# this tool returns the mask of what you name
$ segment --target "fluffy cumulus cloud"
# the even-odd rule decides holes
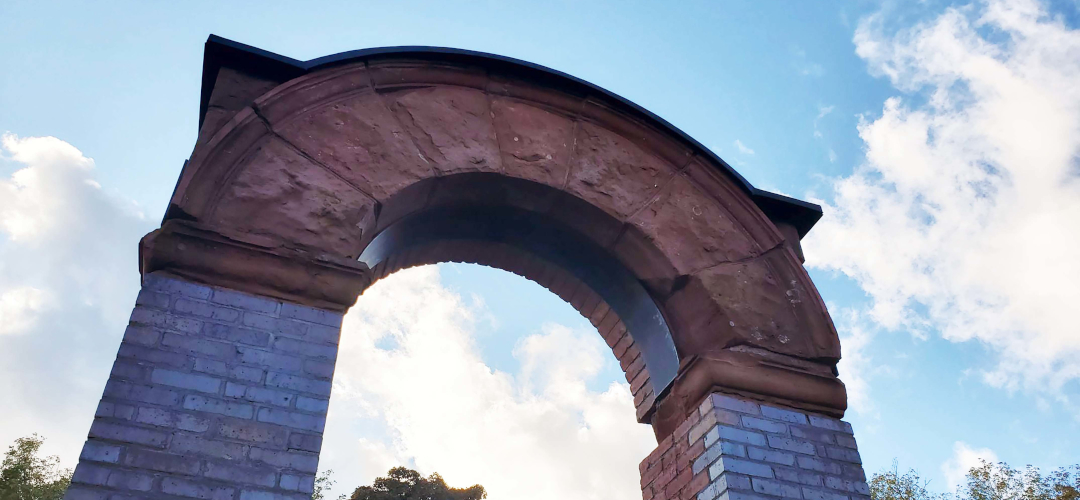
[[[849,176],[836,180],[833,201],[825,205],[826,216],[807,240],[808,265],[839,271],[855,279],[874,301],[868,316],[880,326],[927,335],[938,333],[950,341],[979,341],[996,354],[996,361],[981,367],[984,380],[998,387],[1046,390],[1064,400],[1080,378],[1080,336],[1074,312],[1080,300],[1080,155],[1080,34],[1049,14],[1034,0],[990,0],[969,6],[949,9],[934,19],[898,32],[890,32],[880,16],[862,20],[854,37],[857,51],[873,73],[888,78],[903,96],[887,99],[879,117],[863,120],[857,131],[865,144],[866,161]]]
[[[947,461],[942,464],[941,470],[946,480],[949,491],[954,491],[965,483],[968,471],[975,467],[980,466],[982,462],[997,462],[999,457],[989,448],[973,448],[966,443],[958,441],[954,443],[953,454]]]
[[[346,317],[321,467],[335,469],[340,493],[365,483],[395,465],[411,465],[426,473],[439,472],[452,485],[484,484],[493,500],[631,498],[640,495],[637,463],[656,446],[649,427],[635,423],[633,405],[628,386],[620,380],[599,391],[588,387],[605,364],[615,360],[595,331],[578,331],[552,324],[519,340],[513,352],[521,368],[514,374],[492,369],[484,362],[477,345],[475,324],[485,314],[481,307],[442,286],[437,266],[405,270],[371,287]]]
[[[105,193],[95,179],[95,163],[72,145],[52,137],[18,137],[10,134],[0,137],[0,340],[0,400],[9,411],[0,413],[0,443],[6,444],[18,437],[35,431],[47,437],[47,452],[59,454],[66,465],[73,465],[85,436],[138,287],[137,241],[151,226],[132,204]]]

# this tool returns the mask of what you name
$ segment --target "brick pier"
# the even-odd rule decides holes
[[[309,499],[317,468],[340,331],[341,314],[150,274],[146,277],[67,494],[65,499],[189,498],[221,500]]]
[[[696,413],[686,420],[640,464],[643,500],[762,500],[785,499],[820,500],[869,500],[869,491],[851,427],[846,422],[825,416],[764,404],[715,392],[704,400]]]

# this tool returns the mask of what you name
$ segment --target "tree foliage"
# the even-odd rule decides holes
[[[967,474],[965,483],[954,493],[934,493],[927,489],[928,483],[920,478],[914,469],[900,475],[894,462],[893,469],[874,474],[869,483],[872,500],[1080,500],[1080,465],[1058,469],[1044,476],[1037,468],[1029,465],[1022,470],[1017,470],[1002,462],[994,463],[983,461],[979,466],[971,468]]]
[[[390,469],[386,477],[377,478],[371,486],[362,486],[357,488],[348,500],[479,500],[487,497],[485,489],[478,484],[467,488],[450,488],[438,474],[434,473],[425,478],[415,471],[404,467],[397,467]]]
[[[43,457],[37,456],[45,439],[36,434],[27,437],[19,438],[8,449],[0,466],[0,500],[61,500],[70,483],[71,473],[70,469],[59,469],[59,458],[55,456]]]

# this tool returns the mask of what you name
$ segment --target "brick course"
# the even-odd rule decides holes
[[[703,401],[697,411],[679,426],[673,435],[661,441],[656,450],[639,465],[644,500],[869,500],[869,492],[850,424],[828,417],[756,402],[745,398],[713,393]]]
[[[153,274],[146,276],[67,495],[65,499],[176,498],[182,497],[219,500],[309,498],[314,480],[340,332],[341,314]]]

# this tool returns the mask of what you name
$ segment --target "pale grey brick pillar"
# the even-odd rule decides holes
[[[342,314],[194,283],[155,274],[147,275],[65,499],[189,498],[225,500],[309,499],[315,476],[336,357]]]
[[[643,499],[648,500],[869,500],[869,491],[851,426],[847,423],[827,416],[720,393],[713,393],[707,397],[697,410],[641,464]]]

